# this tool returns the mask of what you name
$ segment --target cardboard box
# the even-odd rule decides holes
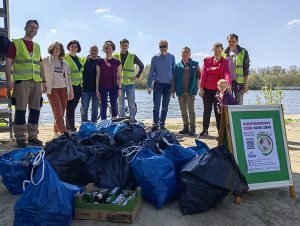
[[[82,200],[83,193],[75,197],[75,210],[74,217],[77,219],[84,219],[104,221],[114,222],[129,223],[133,223],[140,209],[141,205],[141,189],[139,186],[137,189],[138,193],[137,197],[133,200],[127,201],[129,202],[125,205],[99,204],[83,202]],[[85,192],[92,192],[98,189],[93,184],[87,184]],[[136,191],[128,191],[127,192],[133,193]]]

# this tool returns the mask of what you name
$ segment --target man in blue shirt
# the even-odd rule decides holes
[[[165,129],[165,122],[167,115],[169,103],[170,102],[172,81],[174,72],[175,64],[175,58],[172,54],[168,53],[168,44],[167,40],[160,40],[159,45],[160,53],[152,57],[150,71],[148,76],[147,85],[147,90],[150,95],[151,93],[151,86],[154,79],[153,94],[153,104],[154,102],[153,111],[153,122],[155,127],[160,126],[160,129]],[[159,118],[160,106],[162,101],[162,105],[161,114]]]

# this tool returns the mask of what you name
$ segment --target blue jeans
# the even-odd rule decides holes
[[[118,98],[119,113],[120,117],[122,117],[126,116],[125,113],[125,93],[128,101],[128,105],[131,117],[135,118],[136,109],[135,108],[135,84],[131,84],[129,85],[122,85],[122,96]]]
[[[154,83],[153,94],[153,100],[154,104],[153,111],[153,123],[156,124],[160,123],[160,126],[164,126],[167,115],[168,109],[169,104],[171,95],[171,84],[163,83]],[[159,118],[160,105],[162,101],[161,117]]]
[[[96,123],[97,121],[98,111],[99,105],[99,101],[96,95],[96,92],[84,92],[82,93],[81,102],[81,122],[87,122],[88,120],[88,111],[91,98],[92,100],[92,106],[91,121]]]

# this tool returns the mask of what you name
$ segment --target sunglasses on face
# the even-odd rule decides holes
[[[161,49],[166,48],[167,48],[167,45],[163,45],[158,47]]]

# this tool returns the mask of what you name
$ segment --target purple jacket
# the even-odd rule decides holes
[[[216,96],[217,104],[217,108],[219,115],[221,112],[222,106],[229,105],[239,105],[238,101],[237,101],[229,91],[225,91],[224,95],[223,96],[223,100],[221,97],[219,92],[217,92]]]

